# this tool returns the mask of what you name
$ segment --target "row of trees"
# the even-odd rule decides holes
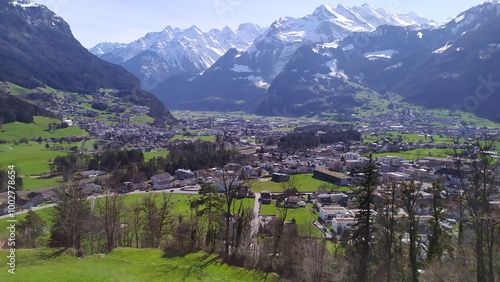
[[[361,141],[361,134],[358,130],[349,129],[348,130],[332,131],[327,131],[320,134],[315,130],[307,130],[299,132],[290,133],[280,138],[278,145],[279,149],[290,150],[300,150],[317,147],[322,144],[330,144],[338,142]]]
[[[8,191],[8,181],[11,180],[9,177],[10,176],[7,169],[5,169],[0,166],[0,193]],[[16,191],[21,191],[23,188],[23,180],[21,176],[17,167],[15,167],[14,170],[16,172],[14,181],[15,185],[9,185],[13,187],[14,187]]]
[[[227,188],[227,192],[222,194],[217,193],[217,188],[208,184],[203,185],[199,196],[192,196],[186,204],[191,208],[189,214],[175,214],[174,210],[172,194],[148,194],[141,200],[125,205],[124,196],[107,192],[103,197],[87,199],[80,189],[75,185],[57,190],[58,205],[54,209],[48,247],[64,247],[79,250],[84,249],[92,253],[99,252],[111,252],[115,247],[171,248],[184,252],[199,250],[218,253],[227,261],[238,260],[238,251],[247,248],[248,244],[244,246],[244,234],[248,234],[246,230],[253,215],[252,210],[246,210],[242,204],[235,205],[236,191],[240,186],[239,172],[224,169],[217,181]],[[20,229],[22,234],[30,233],[29,238],[40,237],[40,233],[32,231],[42,229],[42,227],[31,228],[40,224],[36,214],[31,212],[21,226],[27,226]],[[25,247],[35,247],[35,239],[26,240]],[[109,184],[104,184],[109,189]]]
[[[139,150],[113,150],[105,151],[99,154],[88,154],[82,153],[65,156],[59,156],[49,163],[51,174],[57,174],[62,175],[65,182],[71,180],[73,176],[77,171],[90,170],[101,170],[112,172],[119,176],[118,182],[129,181],[144,182],[160,171],[165,171],[173,174],[179,168],[195,170],[219,167],[231,161],[239,161],[244,157],[235,150],[231,148],[225,148],[222,143],[202,142],[195,142],[193,143],[183,144],[172,147],[169,152],[165,157],[155,158],[145,162],[143,153]]]

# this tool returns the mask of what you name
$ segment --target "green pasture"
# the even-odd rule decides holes
[[[70,136],[88,136],[88,133],[84,130],[80,128],[75,126],[62,129],[58,129],[53,131],[49,131],[48,126],[51,122],[60,123],[61,121],[56,119],[38,116],[36,116],[33,123],[29,124],[17,122],[10,123],[2,125],[2,132],[0,132],[0,139],[4,139],[8,141],[12,141],[14,140],[18,141],[23,137],[29,139],[41,137],[42,139],[57,138],[65,137]]]
[[[295,219],[297,225],[300,233],[302,236],[315,237],[323,237],[323,233],[310,223],[312,221],[318,219],[319,213],[313,212],[313,204],[307,204],[306,208],[288,208],[286,220],[290,221],[293,219]],[[262,204],[260,213],[263,215],[275,215],[279,216],[284,214],[284,208],[276,207],[274,203],[271,204]]]
[[[202,253],[194,253],[181,256],[157,249],[141,249],[119,248],[107,255],[96,255],[78,259],[64,249],[22,250],[16,251],[16,276],[8,273],[8,266],[3,262],[0,267],[0,281],[20,281],[25,282],[38,281],[153,281],[276,281],[280,279],[275,275],[265,273],[227,265],[222,263],[220,259],[215,256]],[[5,251],[1,251],[0,256],[4,258],[9,254]]]
[[[350,189],[347,187],[337,186],[325,181],[319,180],[312,177],[312,174],[298,174],[291,176],[292,181],[296,181],[297,186],[297,190],[302,193],[309,192],[314,192],[320,189],[324,189],[338,191],[347,191]],[[257,192],[267,191],[272,192],[283,192],[283,187],[284,183],[278,183],[270,180],[270,178],[262,178],[252,182],[251,187],[252,191]]]
[[[451,149],[445,149],[433,148],[431,149],[418,149],[406,151],[398,152],[379,153],[373,154],[373,157],[392,156],[402,157],[403,158],[407,160],[413,160],[422,159],[425,157],[430,157],[441,158],[449,156],[453,153]]]
[[[154,151],[150,152],[144,152],[144,159],[146,162],[154,158],[159,156],[164,157],[168,156],[169,152],[170,151]]]

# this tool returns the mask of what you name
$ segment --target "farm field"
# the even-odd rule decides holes
[[[60,177],[50,178],[40,178],[39,176],[50,171],[48,160],[52,160],[58,156],[67,156],[67,151],[55,151],[45,148],[45,143],[30,142],[29,144],[18,144],[20,145],[6,144],[0,145],[0,167],[5,168],[9,165],[14,165],[23,179],[23,190],[30,190],[48,187],[56,186],[60,184]],[[89,142],[84,143],[82,142],[76,142],[78,143],[64,144],[60,146],[70,147],[68,146],[76,146],[80,148],[85,147],[89,150],[93,145]]]
[[[309,192],[314,192],[321,188],[329,190],[333,189],[335,191],[346,191],[351,190],[347,187],[337,186],[327,182],[313,178],[311,174],[300,174],[296,175],[291,176],[292,181],[296,181],[298,191],[302,193]],[[257,192],[267,191],[272,192],[283,192],[283,188],[282,183],[278,183],[270,180],[270,178],[261,178],[251,184],[252,191]]]
[[[294,118],[275,116],[271,116],[267,117],[243,112],[225,112],[203,111],[199,111],[201,112],[196,111],[176,110],[172,110],[171,112],[176,118],[181,119],[190,119],[209,118],[230,119],[235,118],[239,118],[248,120],[255,119],[261,119],[271,121],[279,121],[284,122],[294,120],[309,120],[309,118],[300,117]]]
[[[179,256],[157,249],[139,249],[119,248],[107,255],[96,255],[78,259],[71,255],[64,249],[22,250],[16,252],[17,263],[15,276],[7,272],[8,268],[4,262],[0,267],[0,281],[20,281],[24,282],[35,281],[280,281],[277,276],[223,264],[217,257],[203,253],[195,253]],[[0,255],[5,258],[8,252],[1,251]]]
[[[381,153],[373,154],[373,157],[390,156],[404,157],[407,160],[414,160],[421,159],[425,157],[433,157],[440,158],[445,157],[450,155],[451,151],[451,149],[442,149],[435,148],[431,149],[420,149],[398,152]]]
[[[416,143],[420,142],[425,143],[429,143],[430,139],[423,134],[409,134],[401,133],[394,131],[389,131],[385,134],[381,134],[377,136],[373,135],[373,136],[367,135],[369,136],[363,136],[364,142],[368,142],[370,143],[374,142],[383,141],[385,138],[394,140],[399,138],[398,137],[402,138],[403,142],[411,142]],[[434,144],[453,144],[457,139],[450,137],[440,137],[434,134],[433,138],[434,140]],[[464,142],[464,138],[459,138],[458,141],[460,142]]]
[[[153,151],[151,152],[144,152],[144,158],[145,162],[146,162],[158,156],[166,157],[169,153],[169,151]]]
[[[53,122],[60,123],[60,120],[46,117],[36,116],[33,123],[29,124],[17,122],[10,123],[2,125],[2,132],[0,132],[0,139],[4,139],[8,141],[19,140],[23,137],[29,139],[41,137],[42,139],[57,138],[65,137],[70,136],[88,136],[88,133],[84,130],[80,128],[75,126],[56,130],[52,132],[48,130],[48,125]]]
[[[169,140],[172,141],[173,141],[185,139],[197,139],[203,141],[215,142],[216,140],[216,136],[190,136],[180,135],[176,135]]]
[[[9,165],[15,165],[23,179],[24,190],[31,190],[35,189],[55,186],[59,185],[60,178],[40,178],[37,176],[50,172],[48,161],[52,160],[58,156],[65,156],[70,147],[77,147],[84,150],[92,150],[94,141],[90,140],[81,142],[64,143],[55,143],[37,142],[31,141],[31,139],[40,137],[44,140],[54,138],[58,138],[72,136],[86,136],[89,134],[78,127],[72,127],[56,130],[52,132],[48,130],[48,125],[53,122],[60,122],[59,120],[45,117],[35,116],[33,124],[28,124],[16,122],[3,125],[0,134],[0,138],[8,142],[5,144],[0,144],[0,167],[6,168]],[[45,148],[47,144],[50,146],[56,145],[67,151],[53,150]],[[28,144],[24,144],[14,143],[22,138],[28,139]]]

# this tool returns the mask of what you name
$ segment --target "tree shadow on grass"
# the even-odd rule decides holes
[[[204,268],[205,268],[219,261],[219,258],[214,256],[210,259],[206,261],[199,267]]]
[[[182,258],[191,253],[186,251],[181,251],[170,247],[163,249],[163,254],[162,258],[168,259],[177,258]]]
[[[39,259],[45,260],[49,260],[54,259],[65,253],[68,249],[69,248],[64,248],[53,252],[47,253],[45,253],[39,256]]]

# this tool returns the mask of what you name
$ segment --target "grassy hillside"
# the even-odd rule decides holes
[[[12,143],[4,144],[0,144],[0,167],[5,168],[9,165],[15,165],[23,179],[24,190],[30,190],[39,188],[50,187],[59,185],[60,177],[50,178],[39,178],[39,175],[50,172],[48,161],[49,159],[53,160],[56,156],[63,156],[67,155],[67,151],[56,151],[45,148],[45,143],[29,142],[29,144],[25,144],[13,145]],[[61,144],[64,148],[74,146],[80,147],[84,146],[88,149],[92,148],[92,142],[86,142],[84,145],[83,142],[76,142],[69,145],[65,143]]]
[[[68,254],[66,250],[17,250],[17,256],[16,275],[9,274],[7,266],[2,262],[0,269],[0,281],[95,281],[186,281],[280,281],[275,275],[267,274],[261,272],[251,271],[242,268],[225,265],[217,257],[201,253],[189,254],[185,256],[177,256],[155,249],[117,249],[107,256],[99,255],[78,259]],[[1,251],[0,256],[6,258],[7,252]]]
[[[3,125],[0,134],[0,139],[6,140],[8,144],[0,144],[0,167],[5,167],[9,165],[14,165],[19,169],[24,181],[24,189],[27,190],[39,188],[55,186],[59,184],[59,178],[42,179],[35,176],[49,172],[48,160],[53,159],[58,156],[63,156],[67,155],[66,151],[58,151],[50,150],[45,148],[46,142],[39,143],[31,141],[27,144],[23,144],[15,145],[13,141],[18,141],[22,138],[31,139],[40,137],[45,140],[52,138],[58,138],[72,136],[87,136],[89,133],[78,127],[71,127],[63,129],[59,129],[52,132],[48,130],[48,125],[53,122],[59,123],[59,120],[51,118],[36,116],[33,123],[29,124],[16,122]],[[84,146],[88,149],[92,149],[93,140],[84,143],[82,142],[67,144],[68,143],[57,144],[67,148],[75,146],[80,148]]]
[[[58,138],[70,136],[86,136],[89,134],[82,129],[78,127],[67,127],[69,128],[55,130],[52,132],[48,130],[48,125],[53,122],[60,123],[60,120],[45,117],[35,116],[34,119],[34,123],[29,124],[16,122],[12,123],[4,124],[2,127],[2,132],[0,132],[0,139],[5,139],[9,141],[15,140],[19,141],[23,137],[28,139],[42,137],[43,139],[54,138]]]

